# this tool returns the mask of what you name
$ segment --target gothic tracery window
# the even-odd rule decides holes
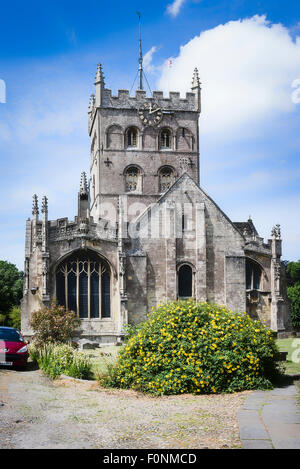
[[[169,129],[165,128],[161,130],[160,137],[160,148],[163,149],[170,149],[171,147],[171,132]]]
[[[94,253],[85,253],[80,252],[72,255],[62,262],[58,267],[56,273],[56,294],[58,303],[75,312],[79,318],[110,318],[110,269],[107,263]]]
[[[172,185],[174,181],[174,172],[172,168],[170,167],[163,167],[159,172],[159,188],[160,192],[166,192]]]
[[[136,191],[141,189],[141,173],[140,169],[134,166],[131,166],[126,170],[125,175],[125,188],[126,192],[131,192]]]

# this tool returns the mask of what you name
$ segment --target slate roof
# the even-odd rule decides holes
[[[240,232],[243,236],[246,230],[247,235],[254,235],[258,236],[258,233],[251,219],[247,219],[249,220],[246,222],[233,222],[233,223],[235,226]]]

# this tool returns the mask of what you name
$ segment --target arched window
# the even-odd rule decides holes
[[[125,191],[128,192],[140,191],[141,189],[141,172],[139,168],[134,166],[130,166],[125,172]]]
[[[77,252],[61,262],[56,271],[56,294],[58,303],[75,312],[79,318],[110,318],[110,269],[107,263],[95,253],[89,253]]]
[[[122,149],[124,144],[123,139],[123,134],[122,129],[120,126],[116,125],[111,125],[107,130],[107,148],[114,149]]]
[[[170,149],[171,147],[171,131],[167,128],[163,128],[160,134],[160,148],[163,149]]]
[[[259,290],[261,289],[262,277],[262,270],[260,266],[255,262],[249,259],[246,259],[246,289],[249,290]]]
[[[162,194],[162,192],[166,192],[172,185],[174,181],[174,170],[170,167],[166,166],[166,167],[161,168],[159,172],[159,190]]]
[[[134,127],[131,127],[127,130],[126,135],[126,147],[129,148],[137,148],[138,146],[138,129]]]
[[[176,135],[176,149],[179,150],[185,151],[189,151],[193,150],[193,136],[189,129],[181,127],[177,130]]]
[[[179,268],[178,273],[178,297],[181,298],[187,298],[192,297],[193,293],[193,274],[192,269],[189,265],[185,264]]]

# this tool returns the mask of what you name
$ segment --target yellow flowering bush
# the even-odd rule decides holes
[[[129,388],[158,395],[189,393],[217,393],[256,389],[272,388],[272,380],[279,375],[278,365],[274,359],[278,351],[272,334],[260,321],[254,321],[245,313],[234,313],[223,306],[204,303],[197,303],[191,300],[161,304],[148,316],[148,320],[141,324],[134,330],[130,330],[126,345],[121,351],[118,360],[106,381],[106,385],[121,388]]]

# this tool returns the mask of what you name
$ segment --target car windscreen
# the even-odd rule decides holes
[[[23,342],[23,340],[18,331],[13,329],[8,329],[0,328],[0,340],[3,340],[13,342]]]

